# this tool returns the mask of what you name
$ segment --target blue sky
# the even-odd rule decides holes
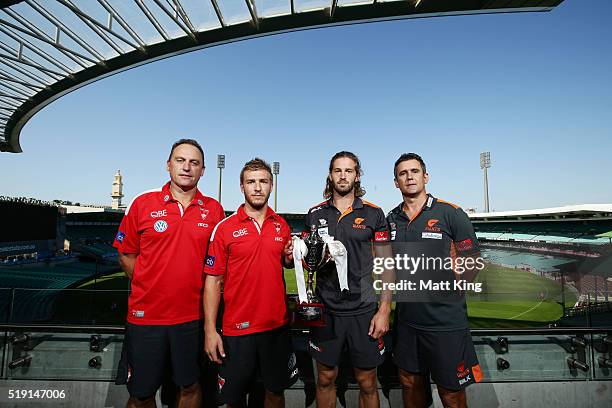
[[[275,35],[197,51],[142,66],[90,84],[55,101],[32,118],[22,131],[21,142],[24,154],[0,154],[0,194],[108,204],[114,171],[122,169],[128,201],[141,191],[160,186],[166,181],[165,163],[171,143],[182,136],[198,139],[204,146],[208,168],[200,186],[205,194],[216,196],[218,177],[216,154],[226,154],[222,205],[234,210],[242,201],[237,177],[244,162],[256,156],[282,163],[279,179],[279,212],[301,212],[320,201],[329,159],[338,150],[353,150],[362,160],[367,199],[389,211],[401,198],[392,180],[392,165],[401,152],[415,151],[424,157],[431,177],[428,191],[446,200],[482,210],[482,173],[479,167],[479,152],[490,150],[493,164],[489,174],[491,207],[496,210],[526,209],[584,203],[612,203],[612,23],[612,2],[605,0],[566,0],[552,12],[448,17],[353,25]]]

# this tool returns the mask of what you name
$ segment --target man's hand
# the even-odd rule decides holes
[[[138,254],[131,254],[119,252],[119,262],[120,266],[130,281],[132,279],[135,266]]]
[[[368,335],[375,339],[385,335],[389,329],[389,310],[385,307],[386,308],[381,307],[373,317],[370,324]]]
[[[214,329],[215,330],[207,330],[205,333],[205,351],[210,360],[216,362],[214,363],[222,364],[222,358],[225,358],[225,354],[222,339],[218,332]]]
[[[293,253],[293,247],[294,249],[293,241],[291,238],[286,244],[283,250],[283,263],[285,267],[289,268],[293,267],[294,262]]]

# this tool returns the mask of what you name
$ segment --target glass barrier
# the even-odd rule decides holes
[[[474,331],[472,335],[483,376],[483,383],[518,382],[610,380],[612,376],[612,332],[581,330],[538,329],[524,332],[498,330],[494,331]],[[38,329],[33,325],[5,332],[1,339],[3,360],[2,365],[2,379],[115,381],[122,349],[123,330],[121,326],[78,327],[60,326],[50,326],[45,329]],[[308,335],[306,330],[292,330],[292,337],[300,372],[300,381],[292,388],[309,389],[315,385],[315,366],[308,353]],[[398,388],[396,369],[388,352],[387,362],[377,370],[381,388]],[[339,366],[347,387],[352,388],[355,383],[346,355]],[[386,347],[392,351],[392,333],[385,336]],[[214,377],[214,365],[207,365],[205,371],[208,377]]]
[[[9,301],[7,322],[26,324],[36,323],[55,324],[121,325],[125,323],[125,318],[127,311],[127,305],[128,291],[124,290],[57,289],[13,289],[8,297]]]
[[[6,379],[21,379],[40,380],[45,379],[62,380],[110,381],[115,379],[122,348],[123,335],[78,333],[41,332],[27,331],[10,332],[7,341],[4,366]]]

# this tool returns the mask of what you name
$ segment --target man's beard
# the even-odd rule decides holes
[[[245,196],[245,199],[246,201],[253,209],[258,210],[259,210],[265,206],[268,202],[268,200],[270,196],[270,194],[268,194],[262,202],[254,202],[248,197],[250,196]]]
[[[354,182],[348,182],[345,186],[341,186],[335,183],[332,183],[334,192],[341,196],[345,196],[353,191],[356,183]]]

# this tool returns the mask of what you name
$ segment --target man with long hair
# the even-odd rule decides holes
[[[318,407],[333,407],[336,403],[335,383],[342,350],[348,348],[356,380],[360,389],[360,407],[378,407],[380,403],[377,388],[376,367],[383,362],[385,349],[383,338],[389,327],[390,298],[383,299],[377,308],[377,302],[365,300],[361,293],[372,287],[372,270],[364,267],[371,261],[374,243],[388,241],[389,235],[384,215],[381,208],[363,199],[365,191],[361,185],[362,167],[357,156],[351,152],[340,151],[331,158],[324,193],[325,200],[310,209],[307,214],[303,236],[307,236],[314,226],[320,236],[327,235],[342,243],[347,250],[349,291],[341,291],[336,267],[333,262],[318,271],[316,291],[325,306],[325,326],[311,328],[309,351],[316,361],[318,374],[316,398]]]

